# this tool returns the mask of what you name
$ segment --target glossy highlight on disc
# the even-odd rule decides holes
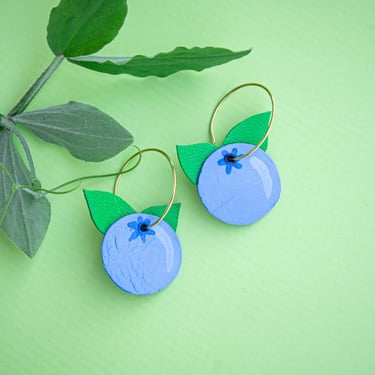
[[[204,163],[200,172],[198,180],[198,192],[201,199],[208,212],[225,223],[236,225],[244,225],[251,224],[259,220],[272,209],[280,197],[281,187],[279,174],[275,165],[270,157],[263,151],[259,149],[252,155],[236,161],[234,158],[244,154],[255,146],[243,143],[236,143],[223,146],[211,154]]]
[[[147,225],[154,222],[158,217],[153,215],[141,213],[135,213],[121,218],[112,225],[105,234],[102,245],[102,257],[103,265],[108,275],[117,286],[128,293],[139,295],[147,295],[155,293],[168,286],[176,277],[180,269],[182,258],[181,246],[175,231],[164,220],[148,229]]]

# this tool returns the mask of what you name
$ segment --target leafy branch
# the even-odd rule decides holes
[[[133,136],[113,118],[91,105],[75,102],[71,102],[29,112],[25,112],[30,103],[64,60],[88,69],[111,74],[127,74],[140,77],[155,76],[164,77],[182,70],[192,70],[199,71],[246,56],[251,50],[236,52],[223,48],[209,47],[202,48],[196,47],[192,48],[178,47],[170,52],[157,54],[152,57],[141,55],[130,57],[111,57],[91,56],[116,37],[125,20],[128,8],[126,0],[61,0],[58,6],[52,9],[47,29],[47,42],[55,56],[50,64],[20,100],[9,112],[6,116],[0,114],[0,227],[3,232],[15,245],[31,257],[35,255],[46,233],[50,220],[50,204],[45,195],[48,190],[44,189],[37,177],[31,151],[19,127],[20,125],[30,130],[34,135],[47,142],[64,147],[76,158],[87,161],[97,162],[111,158],[133,143]],[[15,143],[15,136],[20,141],[28,163],[27,167]]]

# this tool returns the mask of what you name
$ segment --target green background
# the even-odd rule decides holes
[[[238,50],[253,47],[253,52],[243,59],[199,73],[182,72],[165,79],[102,75],[64,62],[29,108],[36,109],[75,100],[95,105],[120,121],[134,134],[137,146],[163,148],[177,162],[175,145],[208,141],[208,119],[217,100],[234,86],[247,81],[258,81],[270,87],[276,100],[276,115],[268,152],[279,168],[283,188],[281,199],[268,216],[250,227],[233,227],[217,221],[203,209],[195,189],[178,167],[177,201],[183,202],[178,231],[183,250],[183,265],[180,275],[167,290],[146,298],[127,295],[114,287],[101,266],[100,248],[102,236],[91,222],[81,190],[64,197],[51,196],[52,218],[49,231],[37,255],[32,261],[0,235],[0,374],[310,374],[375,374],[375,242],[375,131],[374,122],[375,6],[373,1],[281,1],[145,0],[129,2],[129,14],[119,36],[100,54],[113,55],[153,54],[179,46],[220,46]],[[7,112],[53,58],[46,42],[46,28],[50,9],[57,4],[57,0],[1,0],[0,57],[1,113]],[[132,149],[102,164],[82,163],[57,146],[49,145],[26,133],[36,162],[38,175],[47,188],[79,175],[116,171]],[[171,186],[168,166],[161,157],[146,155],[138,169],[121,180],[121,195],[138,209],[167,202]],[[248,116],[269,109],[266,96],[255,88],[242,90],[227,102],[218,116],[216,127],[219,140],[236,123]],[[84,188],[112,191],[112,179],[85,183]]]

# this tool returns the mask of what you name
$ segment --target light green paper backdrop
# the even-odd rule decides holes
[[[129,15],[117,39],[102,52],[108,55],[150,54],[173,49],[176,45],[222,46],[237,50],[254,47],[252,54],[241,60],[200,73],[184,72],[165,79],[152,78],[110,77],[64,63],[33,103],[34,109],[75,100],[96,105],[123,123],[134,134],[138,147],[161,147],[177,161],[175,145],[206,141],[209,116],[217,100],[232,87],[245,81],[257,81],[266,84],[275,96],[277,112],[268,152],[279,168],[283,189],[280,202],[270,214],[253,226],[232,228],[206,214],[193,186],[178,167],[177,200],[183,202],[178,232],[183,248],[183,265],[180,275],[168,289],[152,297],[138,298],[124,294],[112,284],[101,266],[100,247],[102,236],[92,224],[81,191],[62,197],[51,197],[53,216],[47,236],[37,256],[31,261],[0,236],[0,374],[160,374],[369,375],[375,374],[375,244],[375,128],[373,123],[375,50],[374,1],[281,1],[145,0],[129,2]],[[45,39],[49,12],[56,0],[2,0],[0,7],[0,78],[1,92],[0,113],[9,110],[52,58]],[[80,175],[117,170],[130,151],[99,165],[79,162],[57,147],[43,143],[28,134],[40,178],[47,187]],[[169,167],[160,158],[146,156],[138,170],[122,178],[120,194],[138,209],[166,202],[170,191]],[[216,125],[219,138],[246,116],[266,110],[269,106],[263,94],[250,89],[231,99],[221,111]],[[85,183],[84,188],[111,190],[112,180]]]

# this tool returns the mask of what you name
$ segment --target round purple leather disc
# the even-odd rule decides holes
[[[236,225],[245,225],[254,223],[268,213],[277,202],[281,192],[280,178],[276,167],[272,160],[263,150],[259,149],[250,156],[237,161],[231,158],[239,156],[249,151],[254,145],[238,143],[223,146],[210,155],[203,164],[198,180],[198,192],[201,199],[208,212],[223,222]]]
[[[118,287],[129,293],[139,295],[147,295],[155,293],[166,287],[174,280],[178,273],[181,265],[182,255],[180,243],[174,230],[164,220],[149,229],[147,225],[155,221],[157,217],[153,215],[141,213],[136,213],[124,217],[112,224],[105,234],[102,245],[102,259],[104,267],[109,276]]]

